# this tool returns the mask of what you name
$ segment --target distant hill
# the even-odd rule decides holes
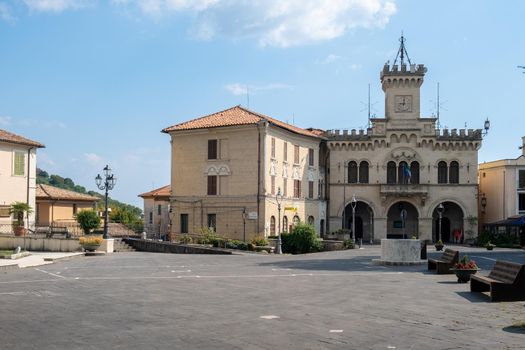
[[[46,184],[60,188],[70,190],[78,193],[87,194],[98,197],[102,199],[98,204],[99,209],[103,210],[104,206],[104,195],[94,191],[87,191],[85,187],[75,184],[71,178],[65,178],[58,175],[50,175],[44,170],[37,168],[36,173],[37,174],[36,181],[37,184]],[[129,212],[133,217],[142,218],[142,210],[138,207],[109,198],[108,199],[108,206],[112,208],[112,212]]]

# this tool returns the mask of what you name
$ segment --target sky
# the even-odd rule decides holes
[[[394,60],[403,32],[410,61],[429,67],[421,92],[421,114],[426,118],[436,113],[437,82],[440,84],[441,125],[451,128],[482,128],[484,119],[490,118],[491,127],[479,153],[480,162],[520,156],[518,148],[525,133],[525,74],[516,66],[525,64],[525,1],[339,0],[0,0],[0,128],[25,136],[45,144],[46,148],[38,151],[37,166],[49,172],[70,178],[89,189],[96,190],[94,178],[108,163],[119,181],[110,195],[114,198],[142,207],[138,194],[166,185],[170,180],[170,136],[160,133],[163,128],[240,104],[256,111],[302,127],[329,129],[358,129],[367,126],[368,83],[371,91],[372,113],[384,117],[384,98],[378,74],[385,62]]]

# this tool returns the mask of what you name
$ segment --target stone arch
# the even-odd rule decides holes
[[[446,202],[450,202],[455,204],[459,206],[463,212],[464,217],[466,218],[467,216],[467,212],[465,204],[461,201],[456,199],[451,199],[447,197],[446,198],[442,198],[429,203],[427,213],[427,217],[432,217],[433,212],[435,208],[440,204],[438,203]]]
[[[374,217],[376,217],[378,211],[376,206],[375,206],[374,202],[371,201],[366,199],[357,197],[358,202],[362,202],[371,208]],[[350,195],[346,200],[346,202],[341,205],[338,209],[338,215],[342,217],[343,211],[345,208],[351,204],[352,197]]]

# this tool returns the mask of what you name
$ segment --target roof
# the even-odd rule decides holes
[[[139,197],[145,198],[150,197],[170,197],[171,195],[171,185],[167,185],[139,195]]]
[[[58,200],[77,201],[81,201],[94,202],[100,200],[100,198],[93,196],[72,191],[52,186],[51,185],[39,184],[36,189],[36,199]]]
[[[35,147],[40,148],[44,148],[45,146],[44,145],[40,143],[23,137],[13,133],[7,131],[2,129],[0,129],[0,141],[5,142],[23,145]]]
[[[288,124],[273,118],[247,109],[240,106],[236,106],[231,108],[182,123],[163,129],[162,132],[167,133],[175,131],[191,130],[230,126],[245,125],[255,125],[262,121],[266,121],[276,126],[297,134],[317,138],[321,138],[316,133],[311,131]]]

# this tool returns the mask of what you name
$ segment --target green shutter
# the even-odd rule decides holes
[[[20,152],[16,152],[15,154],[14,165],[14,175],[19,176],[24,176],[25,174],[25,154]]]

